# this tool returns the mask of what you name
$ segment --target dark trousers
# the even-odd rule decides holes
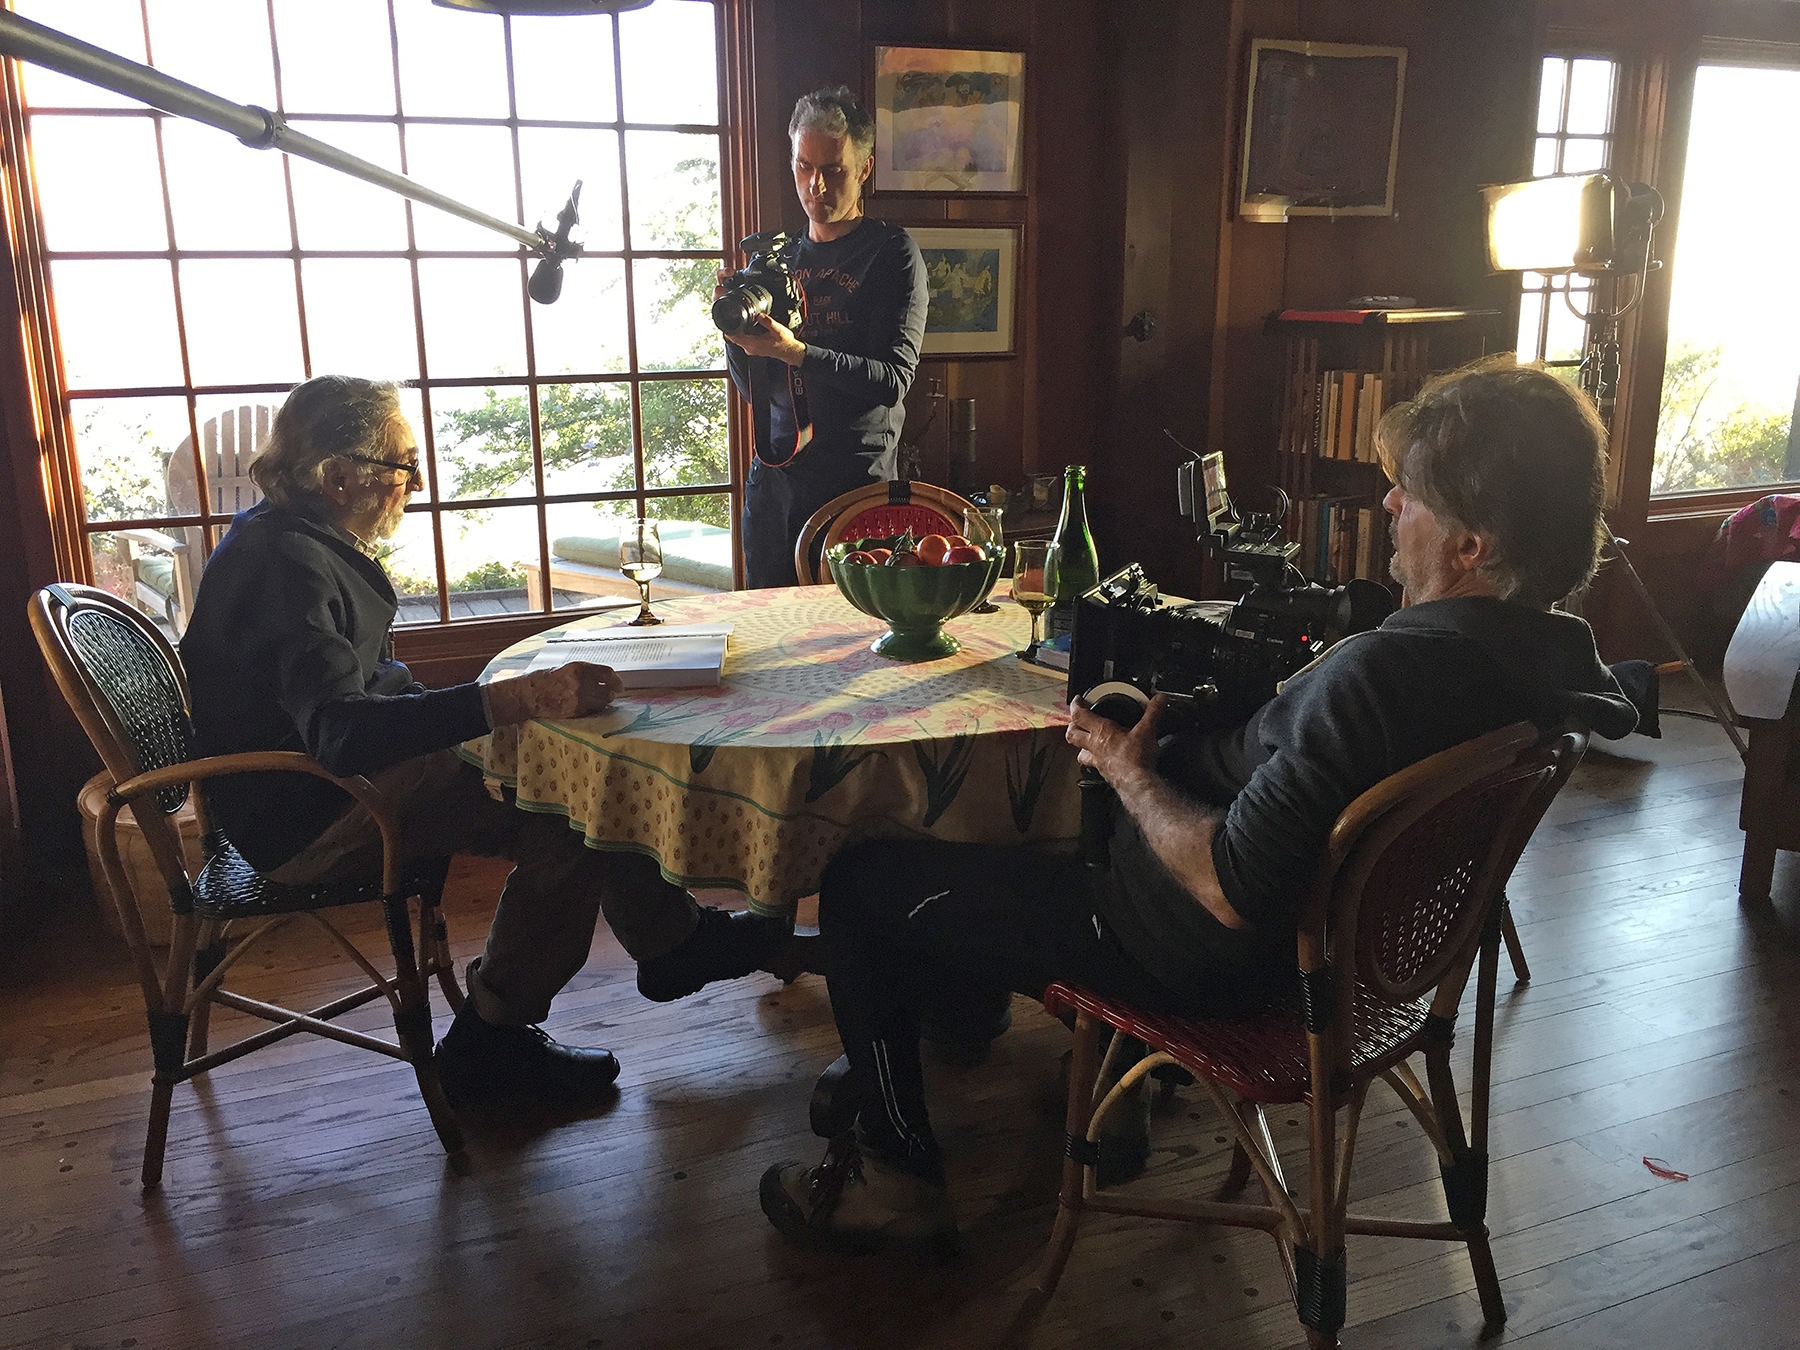
[[[846,492],[875,482],[867,475],[866,463],[859,457],[841,473],[821,476],[798,469],[773,469],[757,462],[746,485],[742,532],[748,589],[798,585],[799,581],[794,562],[794,550],[803,526],[821,506]]]
[[[1005,990],[1038,998],[1053,981],[1067,981],[1153,1012],[1199,1016],[1207,1010],[1199,993],[1185,995],[1163,988],[1122,949],[1096,910],[1091,872],[1075,857],[1025,849],[920,841],[873,841],[847,849],[832,860],[820,885],[820,919],[833,1015],[864,1102],[858,1126],[866,1146],[934,1166],[938,1153],[927,1116],[919,1051],[921,1006],[943,985]]]
[[[398,815],[402,856],[408,860],[460,852],[515,861],[498,904],[480,963],[469,967],[468,985],[479,1015],[495,1024],[529,1024],[544,1020],[555,995],[586,963],[598,916],[603,915],[629,955],[640,961],[664,954],[684,942],[699,921],[696,903],[686,891],[663,878],[656,859],[640,854],[594,850],[564,815],[520,810],[510,790],[497,799],[487,791],[481,772],[447,749],[371,774],[371,782]],[[270,874],[276,881],[300,885],[379,874],[382,861],[381,838],[366,810],[355,805],[296,857]]]

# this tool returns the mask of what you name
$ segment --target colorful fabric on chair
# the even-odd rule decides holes
[[[843,539],[886,538],[899,536],[909,530],[918,538],[928,534],[960,533],[961,522],[951,520],[940,512],[922,504],[913,503],[901,505],[883,504],[858,512],[847,520],[839,533]]]

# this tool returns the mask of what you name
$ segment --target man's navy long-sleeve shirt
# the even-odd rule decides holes
[[[477,684],[427,691],[386,653],[398,601],[384,570],[331,521],[322,505],[304,501],[281,506],[265,501],[238,515],[208,562],[181,650],[190,689],[197,748],[203,756],[284,749],[310,754],[335,775],[365,775],[483,734],[489,729]],[[324,780],[292,773],[256,773],[213,779],[206,785],[208,809],[235,847],[260,871],[278,868],[318,836],[350,804],[345,794]]]
[[[848,234],[825,243],[802,238],[789,249],[790,268],[806,294],[806,318],[797,335],[808,349],[797,371],[804,381],[814,440],[785,471],[806,479],[830,480],[839,492],[868,481],[872,466],[880,477],[893,477],[893,456],[905,418],[904,400],[918,365],[925,327],[928,295],[925,267],[917,245],[905,230],[881,221],[866,220]],[[763,359],[770,373],[772,439],[779,445],[791,445],[796,431],[785,366],[772,358],[754,358],[727,343],[729,370],[741,394],[748,399],[749,362]],[[751,481],[772,470],[757,462],[751,468]]]

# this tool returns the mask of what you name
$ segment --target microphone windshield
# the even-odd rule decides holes
[[[563,281],[562,269],[563,259],[559,257],[545,257],[536,262],[528,281],[528,293],[533,301],[545,305],[553,304],[560,297]]]

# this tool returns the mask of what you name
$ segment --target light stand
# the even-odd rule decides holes
[[[1645,184],[1621,184],[1605,175],[1593,175],[1587,182],[1577,240],[1570,263],[1559,266],[1502,267],[1501,250],[1494,238],[1495,205],[1510,189],[1490,189],[1490,260],[1497,270],[1529,270],[1549,274],[1593,276],[1588,313],[1576,311],[1571,286],[1563,287],[1564,302],[1586,327],[1578,385],[1589,394],[1609,435],[1613,426],[1620,364],[1618,336],[1620,319],[1642,299],[1648,272],[1662,265],[1650,258],[1651,235],[1664,210],[1661,195]],[[1609,545],[1661,638],[1699,689],[1742,759],[1748,757],[1748,747],[1736,725],[1735,714],[1698,672],[1682,642],[1662,613],[1625,550],[1628,543],[1606,525]],[[1635,274],[1638,285],[1630,300],[1619,305],[1619,289],[1624,278]],[[1595,189],[1603,184],[1606,201],[1598,228],[1595,219]]]

